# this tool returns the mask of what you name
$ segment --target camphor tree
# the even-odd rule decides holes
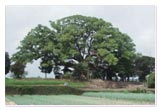
[[[19,51],[13,55],[12,59],[15,61],[20,58],[26,63],[31,62],[34,60],[41,59],[42,61],[40,65],[40,69],[45,73],[49,73],[56,68],[62,66],[65,68],[65,72],[68,70],[66,69],[70,67],[74,68],[73,76],[74,75],[78,76],[78,78],[85,77],[86,79],[92,74],[93,76],[102,77],[102,78],[106,77],[110,79],[113,75],[114,72],[111,66],[115,66],[124,60],[131,60],[134,55],[135,51],[134,44],[129,36],[121,32],[120,32],[118,28],[114,28],[111,23],[107,22],[102,19],[97,18],[93,17],[89,17],[80,15],[74,15],[67,17],[63,18],[56,21],[50,21],[51,28],[45,26],[39,25],[35,28],[30,31],[21,43],[22,44],[18,47]],[[72,62],[65,62],[69,59],[75,59],[79,64],[75,64]],[[81,69],[77,68],[80,65]],[[96,73],[100,71],[102,73]]]

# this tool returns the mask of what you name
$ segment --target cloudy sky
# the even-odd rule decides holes
[[[151,56],[155,56],[155,7],[153,6],[100,6],[96,5],[98,6],[6,6],[6,51],[9,52],[10,56],[17,51],[16,49],[20,44],[20,42],[30,30],[40,24],[44,25],[49,26],[49,20],[53,21],[64,17],[77,14],[89,16],[93,16],[99,18],[101,18],[108,22],[112,23],[114,27],[118,27],[119,28],[121,32],[126,33],[132,38],[134,43],[136,44],[136,48],[137,52],[141,53],[144,55]],[[40,73],[40,70],[38,69],[39,61],[36,61],[32,64],[28,64],[26,70],[27,71],[28,71],[30,77],[44,76],[44,74]],[[52,73],[49,77],[53,77]]]

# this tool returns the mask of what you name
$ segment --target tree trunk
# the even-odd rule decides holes
[[[129,76],[127,76],[127,80],[128,78],[127,82],[129,82]]]
[[[118,80],[118,76],[116,74],[116,83]]]

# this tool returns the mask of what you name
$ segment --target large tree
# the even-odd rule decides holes
[[[49,65],[49,68],[53,67],[53,72],[57,67],[64,66],[66,72],[69,67],[74,68],[76,72],[74,73],[87,78],[90,73],[94,74],[98,71],[102,71],[99,76],[102,77],[110,76],[109,78],[111,79],[113,71],[111,67],[118,64],[123,60],[130,60],[134,55],[135,50],[134,48],[134,44],[129,36],[119,31],[119,29],[112,26],[112,24],[101,19],[97,18],[78,15],[66,17],[56,21],[50,21],[51,29],[45,26],[39,25],[35,28],[30,31],[21,43],[21,46],[18,47],[19,51],[13,55],[12,59],[16,61],[17,58],[22,60],[26,63],[35,60],[40,59],[42,60],[41,65],[43,68],[42,72],[47,73],[52,72],[47,70]],[[73,64],[73,62],[66,62],[67,59],[72,59],[76,60],[79,64]],[[84,71],[87,67],[89,71]],[[79,65],[82,69],[77,68]]]
[[[8,52],[5,52],[5,74],[9,73],[10,68],[10,64],[11,64]]]

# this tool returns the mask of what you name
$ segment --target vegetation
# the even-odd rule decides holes
[[[96,97],[108,98],[111,99],[121,99],[125,100],[140,101],[145,101],[154,102],[155,98],[154,94],[150,94],[136,93],[126,93],[120,92],[122,93],[114,92],[87,92],[82,94],[85,96]]]
[[[5,74],[11,71],[16,79],[6,79],[6,93],[8,98],[14,101],[18,104],[64,104],[132,104],[153,104],[155,99],[154,94],[148,94],[148,89],[144,88],[135,88],[138,86],[133,87],[132,90],[124,90],[127,85],[126,81],[130,81],[129,80],[131,76],[139,76],[141,81],[145,81],[145,76],[154,71],[155,65],[155,58],[141,55],[136,53],[135,46],[131,38],[127,34],[120,32],[120,30],[112,25],[111,23],[107,22],[102,19],[98,18],[79,15],[75,15],[63,18],[56,21],[50,21],[50,27],[44,26],[40,24],[34,28],[30,30],[30,31],[21,42],[17,52],[13,54],[10,62],[9,54],[5,51]],[[45,74],[45,79],[29,78],[24,79],[25,71],[26,64],[39,59],[41,59],[39,67],[40,71]],[[106,89],[106,82],[99,80],[99,83],[95,82],[85,82],[85,81],[96,78],[100,78],[104,80],[112,80],[113,76],[117,82],[119,77],[123,81],[120,86],[115,84],[116,89],[121,87],[124,89],[121,93],[115,90],[103,90],[106,92],[102,92],[97,88],[101,86]],[[152,73],[147,80],[147,84],[149,88],[155,88],[155,75],[156,74]],[[95,92],[91,90],[91,92],[87,92],[87,88],[89,83],[97,83],[89,87],[91,88],[95,88]],[[55,75],[55,80],[51,79],[47,79],[47,74],[50,74],[52,71]],[[108,82],[110,86],[113,81]],[[14,96],[8,96],[8,94],[12,95]],[[19,94],[23,96],[21,96],[14,94]],[[33,96],[31,96],[24,94],[29,94]],[[105,83],[103,86],[100,84]],[[12,60],[12,64],[10,68],[10,66]],[[67,95],[69,94],[75,94],[73,95]],[[51,95],[49,96],[43,96],[45,95]]]
[[[147,93],[147,89],[141,88],[136,88],[136,90],[132,90],[131,92],[136,93]],[[155,93],[155,91],[153,90],[148,92],[152,93],[150,92]]]
[[[13,95],[18,94],[22,95],[27,94],[34,95],[32,94],[43,95],[52,95],[57,94],[55,95],[62,94],[74,94],[79,95],[83,93],[83,91],[78,89],[66,86],[40,86],[36,85],[38,86],[6,86],[6,94]]]
[[[5,52],[5,74],[9,73],[11,61],[10,60],[8,52]]]
[[[61,76],[63,77],[61,78],[66,79],[72,79],[72,73],[68,72],[67,72]]]
[[[39,67],[41,72],[45,73],[45,78],[47,78],[47,74],[51,73],[53,71],[56,77],[54,78],[61,78],[62,75],[70,72],[72,73],[72,78],[76,79],[87,80],[91,78],[100,78],[110,80],[112,80],[112,77],[116,77],[116,81],[118,79],[117,74],[120,76],[122,81],[126,81],[129,77],[134,76],[139,76],[141,81],[145,81],[145,76],[154,71],[155,65],[155,58],[141,55],[142,54],[136,54],[135,45],[132,40],[127,34],[123,33],[117,28],[110,23],[98,18],[79,15],[72,15],[74,16],[65,17],[56,21],[50,21],[50,27],[44,26],[40,24],[36,27],[30,30],[23,40],[22,40],[17,52],[13,54],[11,58],[13,63],[12,68],[12,72],[15,74],[16,78],[21,78],[24,73],[24,69],[26,64],[35,60],[41,59]],[[8,73],[10,64],[9,57],[8,53],[6,51],[6,74]],[[21,70],[17,70],[15,66],[20,66]]]
[[[44,57],[43,57],[41,62],[40,65],[39,70],[40,68],[41,72],[45,73],[45,78],[47,78],[47,73],[51,73],[52,71],[53,66],[52,59],[53,58],[47,57],[45,54]],[[47,63],[46,64],[46,62],[47,62]]]
[[[134,105],[145,104],[149,105],[150,104],[154,104],[154,94],[148,94],[150,95],[144,94],[135,94],[131,93],[125,94],[125,98],[123,98],[124,94],[120,93],[116,93],[116,97],[117,96],[116,98],[113,93],[97,93],[93,94],[92,92],[90,93],[86,92],[88,93],[83,93],[85,94],[80,96],[74,95],[39,95],[25,95],[21,96],[17,95],[11,96],[7,95],[6,97],[11,100],[15,102],[16,104],[21,105],[56,105]],[[132,95],[136,96],[136,97],[141,100],[136,100]],[[101,97],[102,94],[105,97]],[[107,96],[109,97],[106,97]],[[143,99],[145,100],[142,100]]]
[[[22,62],[18,61],[16,62],[12,65],[11,66],[11,72],[15,73],[14,74],[14,77],[19,79],[23,77],[25,74],[24,75],[25,71],[24,68],[25,70],[25,66]]]
[[[20,79],[22,80],[16,79],[6,79],[5,82],[6,86],[17,86],[15,85],[19,86],[17,85],[26,86],[32,86],[36,85],[34,86],[39,85],[55,85],[59,86],[57,85],[63,86],[65,82],[66,83],[67,81],[68,86],[73,87],[84,87],[86,86],[86,82],[75,81],[65,80],[60,80],[46,79],[47,80],[42,79],[38,79],[32,78],[34,79]]]
[[[118,71],[122,70],[122,67],[125,74],[129,74],[132,66],[133,59],[135,55],[135,45],[130,37],[126,34],[120,32],[118,28],[113,27],[111,23],[107,22],[102,19],[97,18],[78,15],[74,15],[60,19],[56,21],[50,21],[51,28],[47,27],[48,26],[39,25],[30,31],[22,41],[20,46],[18,47],[19,51],[12,56],[12,61],[20,61],[25,64],[34,60],[41,59],[40,70],[46,74],[51,72],[53,70],[57,77],[59,71],[55,71],[58,67],[62,66],[64,67],[63,72],[65,73],[69,71],[69,67],[74,68],[73,76],[80,79],[89,79],[90,74],[97,78],[103,78],[107,76],[107,79],[111,80],[113,75]],[[121,68],[114,71],[116,65]],[[79,63],[77,63],[68,61],[72,59]],[[130,61],[132,63],[126,63]],[[82,67],[80,69],[76,67]]]
[[[151,73],[148,78],[147,80],[147,84],[148,88],[155,88],[155,73]]]
[[[123,89],[107,89],[102,92],[99,92],[102,90],[97,89],[93,90],[89,90],[91,92],[87,92],[88,90],[83,90],[80,88],[84,87],[87,88],[87,82],[73,81],[61,79],[60,80],[46,79],[36,79],[32,78],[34,79],[6,79],[6,89],[5,87],[6,93],[6,98],[9,99],[17,104],[28,105],[26,104],[43,105],[53,105],[57,104],[62,105],[67,104],[74,105],[74,104],[78,105],[85,104],[83,105],[92,104],[101,104],[99,105],[108,104],[129,104],[127,105],[136,104],[154,104],[154,93],[152,94],[146,90],[144,89],[131,90]],[[64,84],[67,83],[66,85]],[[24,100],[26,101],[21,101]]]
[[[135,59],[135,63],[134,72],[137,73],[137,74],[140,78],[141,81],[145,81],[145,77],[152,72],[154,72],[155,66],[155,58],[147,56],[143,56],[139,54],[140,55],[137,55]]]

